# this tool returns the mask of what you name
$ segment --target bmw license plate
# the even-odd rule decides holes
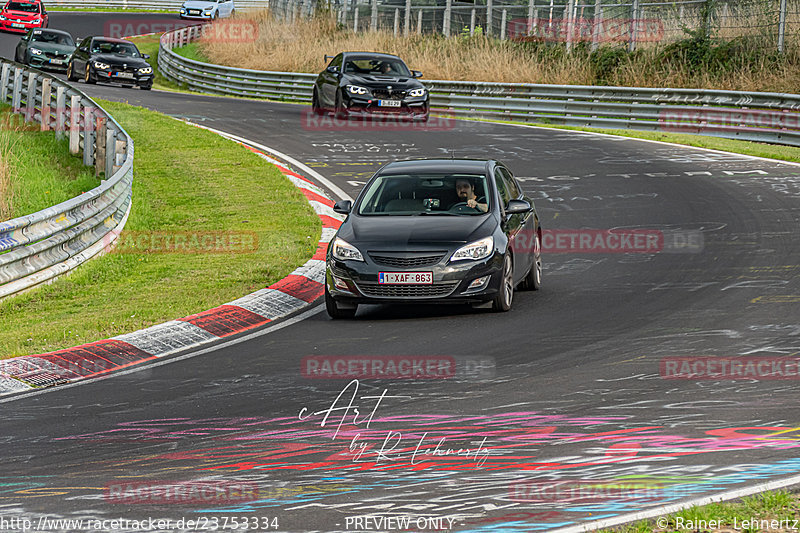
[[[378,105],[381,107],[401,107],[401,103],[403,103],[399,100],[379,100]]]
[[[133,79],[134,75],[132,73],[124,72],[119,72],[115,74],[115,77],[120,78]]]
[[[380,272],[378,282],[380,284],[395,284],[399,285],[414,284],[433,284],[433,272]]]
[[[50,59],[49,61],[51,64],[60,65],[64,64],[64,61],[60,59]]]

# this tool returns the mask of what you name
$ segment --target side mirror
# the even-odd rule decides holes
[[[415,78],[421,78],[423,75],[422,71],[412,70],[412,77]]]
[[[506,206],[505,211],[506,215],[522,214],[530,212],[533,208],[531,204],[525,200],[513,199],[509,201],[507,208]]]
[[[150,55],[148,54],[143,54],[142,57],[144,59],[149,59],[150,57]]]
[[[330,66],[326,68],[327,72],[334,74],[338,74],[339,72],[339,67],[337,66]]]
[[[352,208],[352,202],[349,200],[342,200],[335,203],[333,207],[333,211],[340,214],[349,214]]]

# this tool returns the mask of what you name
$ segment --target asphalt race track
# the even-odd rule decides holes
[[[547,230],[631,228],[662,230],[669,245],[660,253],[550,253],[545,256],[544,287],[539,293],[517,292],[511,313],[500,314],[460,307],[362,307],[354,321],[330,321],[323,310],[279,329],[271,326],[239,342],[169,364],[3,401],[0,515],[32,519],[167,519],[208,520],[245,519],[285,531],[376,531],[396,528],[363,518],[408,517],[413,531],[548,531],[799,474],[800,422],[797,379],[667,379],[672,357],[764,357],[773,363],[800,351],[799,276],[800,166],[682,147],[572,132],[463,121],[441,121],[426,129],[371,131],[352,126],[340,132],[309,122],[302,106],[78,84],[90,95],[144,106],[265,144],[309,165],[354,197],[371,172],[390,160],[434,156],[493,157],[504,161],[521,179]],[[301,370],[306,356],[431,356],[454,359],[461,371],[448,379],[386,380],[310,379]],[[196,479],[258,487],[259,498],[180,504],[119,496],[119,486]],[[102,32],[104,21],[119,14],[52,14],[51,24],[81,36]],[[9,58],[17,37],[2,34],[0,53]],[[152,525],[124,531],[158,530]]]

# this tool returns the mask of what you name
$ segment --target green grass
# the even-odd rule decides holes
[[[685,532],[698,530],[678,526],[685,526],[692,522],[696,525],[702,521],[709,525],[713,520],[719,527],[713,529],[731,528],[736,520],[737,527],[744,523],[763,520],[787,520],[791,530],[792,521],[800,518],[800,498],[795,494],[781,490],[759,494],[729,503],[714,503],[700,507],[694,507],[657,519],[640,521],[636,523],[611,529],[603,529],[600,533],[649,533],[667,531],[676,531]],[[750,533],[773,531],[784,531],[788,529],[762,529],[757,527],[738,529]]]
[[[149,62],[154,68],[154,83],[153,87],[156,89],[174,92],[182,92],[190,94],[209,94],[200,92],[188,90],[169,80],[162,76],[157,67],[157,61],[158,55],[160,34],[153,36],[146,36],[131,38],[130,41],[134,42],[141,52],[150,56]],[[195,50],[193,56],[188,56],[181,52],[185,47],[178,48],[173,51],[179,54],[194,60],[207,62],[208,60],[198,55],[195,44],[190,42],[190,46]]]
[[[4,190],[4,202],[11,208],[3,209],[0,220],[14,218],[33,213],[74,197],[99,185],[100,181],[94,175],[94,169],[83,166],[80,159],[69,154],[67,138],[57,141],[53,132],[40,132],[38,124],[25,124],[21,117],[10,113],[10,106],[0,106],[0,151],[9,168],[7,175],[9,187],[8,191]]]
[[[175,48],[172,50],[177,54],[185,58],[201,62],[209,63],[210,59],[203,54],[201,49],[197,42],[192,42],[184,46]]]
[[[322,226],[303,196],[279,171],[246,149],[209,132],[185,124],[155,112],[118,103],[99,101],[134,138],[136,153],[132,211],[125,232],[251,231],[257,233],[259,246],[253,253],[217,254],[134,253],[118,250],[92,261],[52,284],[0,302],[0,358],[56,350],[132,331],[214,307],[275,282],[311,257],[317,245]]]
[[[48,10],[51,12],[107,12],[130,13],[177,13],[177,10],[171,9],[127,9],[117,8],[87,7],[66,7],[52,6],[48,5]]]

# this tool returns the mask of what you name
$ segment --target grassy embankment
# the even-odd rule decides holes
[[[125,240],[129,244],[90,262],[52,284],[0,302],[0,358],[56,350],[117,335],[208,309],[263,287],[284,277],[314,254],[320,233],[320,223],[301,193],[273,167],[244,148],[211,133],[148,110],[117,103],[99,101],[133,137],[136,149],[133,206],[122,239],[134,236],[193,235],[193,231],[236,236],[244,240],[256,237],[257,247],[233,246],[226,249],[243,253],[211,253],[205,248],[194,248],[195,253],[146,253],[136,241]],[[53,187],[43,205],[36,205],[27,196],[26,168],[22,140],[4,144],[2,161],[6,163],[5,181],[15,192],[11,208],[16,214],[23,204],[34,210],[57,202],[48,199],[59,186],[65,199],[87,189],[80,181],[84,173],[78,158],[69,156],[65,145],[59,145],[59,156],[49,158],[55,175],[65,182]],[[62,171],[73,167],[72,174]]]

